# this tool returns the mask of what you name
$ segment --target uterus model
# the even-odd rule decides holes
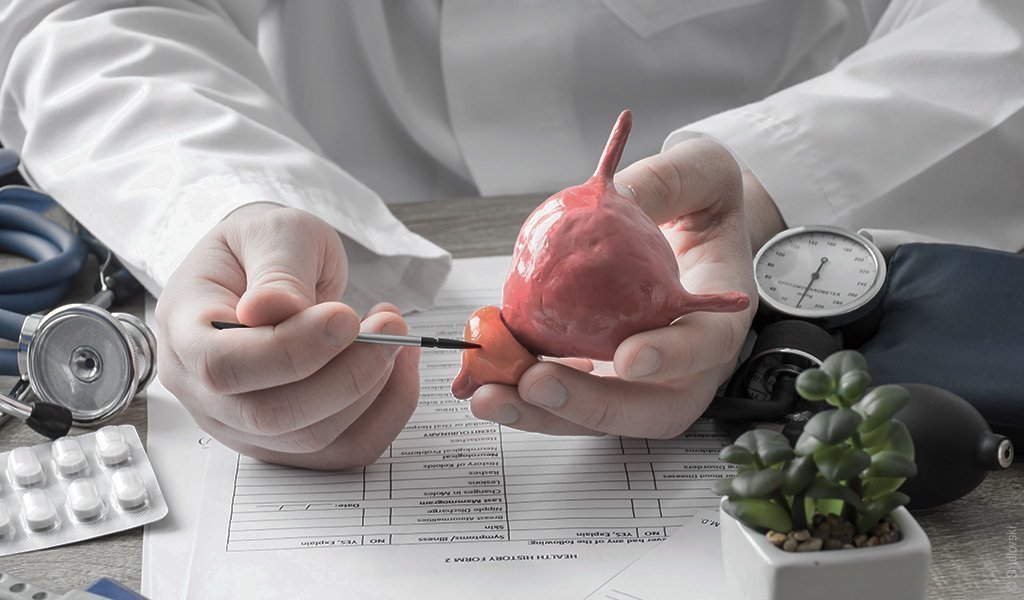
[[[637,333],[666,326],[682,316],[696,311],[737,312],[749,307],[749,297],[739,291],[695,296],[682,287],[676,255],[658,226],[634,201],[617,192],[613,181],[632,123],[632,114],[623,110],[614,126],[595,173],[585,183],[558,192],[539,205],[524,222],[515,244],[511,265],[504,282],[502,307],[485,306],[473,313],[465,328],[465,340],[479,344],[482,348],[463,351],[461,370],[451,386],[455,398],[466,399],[485,383],[516,384],[524,371],[543,357],[578,357],[609,361],[622,341]]]

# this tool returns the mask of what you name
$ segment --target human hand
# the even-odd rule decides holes
[[[340,469],[373,463],[399,433],[414,411],[419,393],[418,348],[352,343],[359,331],[405,335],[407,326],[395,307],[386,304],[375,307],[362,320],[340,299],[347,280],[347,260],[338,232],[307,212],[261,203],[235,211],[197,243],[168,282],[155,307],[159,333],[158,368],[163,385],[180,400],[202,429],[235,451],[269,462],[319,469]],[[239,321],[250,329],[216,330],[209,323],[214,320]]]
[[[717,388],[732,372],[756,308],[756,290],[752,269],[751,240],[767,239],[773,229],[782,230],[782,220],[770,199],[753,176],[744,177],[728,151],[710,140],[690,140],[628,167],[616,176],[616,184],[633,191],[639,205],[659,224],[676,255],[684,288],[695,294],[742,290],[753,300],[750,309],[736,313],[691,313],[666,327],[633,335],[618,345],[613,361],[614,375],[602,376],[595,374],[589,361],[543,361],[526,370],[516,386],[490,384],[479,388],[470,402],[474,415],[525,430],[556,434],[588,434],[607,433],[637,437],[666,438],[681,434],[705,411]]]

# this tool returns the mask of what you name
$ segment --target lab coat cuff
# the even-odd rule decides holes
[[[155,227],[155,239],[140,250],[140,266],[132,270],[149,291],[158,296],[173,271],[178,267],[201,237],[239,208],[257,203],[275,204],[306,211],[323,219],[341,235],[349,263],[348,285],[342,299],[358,311],[364,311],[380,302],[392,302],[403,312],[426,309],[433,305],[437,294],[451,268],[451,255],[441,248],[410,231],[381,206],[372,225],[363,220],[356,221],[338,210],[331,210],[327,199],[303,197],[314,193],[310,189],[298,194],[281,193],[288,189],[284,186],[275,186],[275,194],[268,194],[265,185],[241,186],[235,185],[230,192],[223,192],[215,208],[203,211],[182,209],[192,205],[188,193],[179,198],[178,210],[174,210]]]
[[[751,172],[759,181],[774,201],[787,225],[792,226],[815,224],[838,225],[840,213],[827,196],[827,171],[819,163],[812,143],[805,136],[801,136],[792,128],[752,105],[715,115],[681,128],[671,133],[663,144],[663,150],[688,139],[704,137],[712,139],[728,149],[742,169]]]
[[[380,302],[391,302],[403,313],[431,308],[435,302],[437,295],[451,269],[452,259],[448,252],[409,230],[386,210],[387,218],[377,218],[373,227],[363,220],[357,221],[336,210],[323,211],[323,203],[306,203],[301,197],[279,198],[267,203],[299,209],[319,216],[340,234],[348,262],[348,281],[341,300],[361,314]]]
[[[150,232],[143,240],[133,236],[124,248],[124,255],[120,251],[123,246],[114,239],[108,244],[122,260],[140,283],[153,295],[158,297],[172,275],[203,236],[234,211],[253,202],[245,199],[246,194],[222,195],[212,207],[204,206],[203,194],[186,191],[178,196],[177,201],[163,205],[164,210],[153,210],[146,216],[143,230]],[[89,228],[91,216],[77,217]]]

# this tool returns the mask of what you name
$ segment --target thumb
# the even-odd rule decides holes
[[[253,327],[264,325],[275,325],[295,314],[314,305],[301,282],[290,281],[286,272],[269,266],[260,270],[254,286],[250,281],[250,286],[240,299],[236,309],[237,318],[244,324]]]
[[[246,289],[236,307],[236,315],[242,323],[251,326],[278,324],[295,314],[324,300],[339,300],[344,284],[347,265],[339,237],[328,227],[319,227],[319,221],[306,221],[312,217],[304,215],[274,212],[260,215],[257,223],[244,223],[233,249],[246,276]]]
[[[615,176],[615,184],[620,193],[632,198],[655,222],[661,224],[707,208],[725,197],[742,193],[742,181],[739,168],[729,151],[719,144],[707,139],[694,139],[678,143],[665,151],[633,163]]]

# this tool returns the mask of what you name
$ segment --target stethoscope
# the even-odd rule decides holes
[[[115,302],[137,292],[141,287],[126,269],[119,265],[111,252],[85,231],[75,234],[40,214],[56,204],[49,196],[23,186],[0,187],[0,250],[36,261],[26,266],[0,271],[0,337],[17,343],[17,349],[0,349],[0,374],[20,377],[8,394],[0,394],[0,423],[11,417],[19,418],[36,431],[53,439],[66,435],[72,426],[90,426],[106,421],[128,406],[135,395],[146,387],[155,376],[156,340],[148,326],[134,315],[107,311]],[[91,251],[100,263],[99,285],[96,294],[85,303],[68,304],[45,312],[65,296]],[[13,171],[18,165],[18,155],[0,148],[0,176]]]

